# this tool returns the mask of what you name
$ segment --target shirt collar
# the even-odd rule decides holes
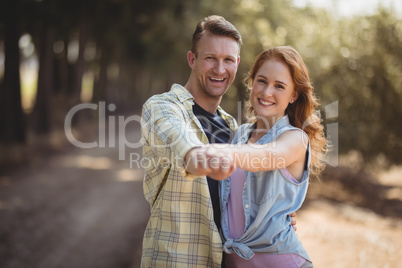
[[[171,90],[176,95],[180,102],[182,102],[182,103],[189,100],[192,101],[194,100],[194,98],[190,92],[184,87],[178,84],[173,84]]]
[[[272,136],[277,138],[276,136],[279,130],[284,127],[290,125],[288,115],[284,115],[283,117],[279,119],[267,133],[256,142],[256,144],[263,144],[267,142]],[[255,130],[256,126],[256,123],[252,123],[254,124],[249,124],[240,135],[240,139],[243,143],[247,143],[248,140],[251,133]]]

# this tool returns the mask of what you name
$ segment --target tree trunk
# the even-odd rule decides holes
[[[51,98],[53,90],[53,68],[54,64],[53,45],[53,30],[49,24],[45,20],[42,27],[43,32],[42,32],[40,52],[39,63],[38,83],[36,101],[33,113],[34,117],[34,129],[36,133],[41,134],[48,134],[51,130]]]
[[[107,69],[109,65],[110,61],[110,47],[104,46],[106,45],[101,45],[101,57],[99,62],[100,66],[99,76],[95,79],[94,84],[92,102],[96,103],[100,101],[107,101],[107,94],[108,82]]]
[[[0,134],[4,142],[9,142],[24,143],[26,139],[26,130],[24,116],[21,103],[21,91],[19,67],[20,67],[20,53],[18,44],[20,36],[18,13],[19,0],[7,0],[5,4],[7,12],[5,12],[4,28],[5,54],[5,67],[3,84],[1,88],[1,92],[2,124],[0,128]]]
[[[84,58],[85,48],[87,40],[87,28],[85,16],[84,11],[82,11],[79,28],[79,51],[78,58],[74,66],[73,80],[72,91],[72,100],[73,104],[77,104],[80,103],[81,92],[82,88],[82,82],[83,76],[85,69],[85,60]]]
[[[65,42],[64,52],[60,55],[54,57],[54,88],[53,92],[64,97],[67,95],[69,84],[69,64],[67,58],[67,50],[68,42]]]

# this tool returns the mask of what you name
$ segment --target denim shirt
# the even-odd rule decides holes
[[[247,179],[243,189],[242,195],[245,214],[245,229],[243,235],[238,238],[232,239],[229,235],[228,214],[227,205],[230,192],[230,177],[221,182],[220,195],[221,200],[222,222],[222,238],[224,242],[224,251],[229,254],[234,252],[244,259],[251,259],[255,253],[280,254],[285,253],[291,253],[299,255],[307,260],[311,261],[306,251],[297,236],[290,223],[291,219],[289,213],[297,211],[301,206],[306,196],[308,185],[310,158],[310,144],[306,152],[307,161],[302,179],[298,184],[285,178],[284,174],[279,170],[252,172],[246,171]],[[294,130],[303,131],[298,128],[294,127],[289,123],[288,116],[284,115],[256,144],[265,144],[275,141],[280,135],[286,131]],[[243,144],[247,143],[249,136],[256,126],[249,124],[244,124],[237,129],[233,140],[233,144]]]

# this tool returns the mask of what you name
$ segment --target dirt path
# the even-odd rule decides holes
[[[348,176],[347,172],[340,170],[334,170],[335,175],[324,177],[322,182],[310,185],[307,202],[298,213],[298,235],[306,248],[316,267],[335,268],[398,268],[402,267],[401,261],[402,257],[401,245],[402,237],[402,168],[394,168],[389,172],[380,174],[377,179],[371,180],[365,176]]]
[[[5,175],[0,175],[0,268],[130,268],[139,267],[142,237],[149,214],[149,207],[144,199],[142,189],[142,170],[130,168],[129,160],[119,161],[117,149],[110,148],[84,149],[73,148],[47,159],[39,159],[31,165]],[[340,182],[340,178],[345,178],[343,174],[311,186],[307,202],[298,213],[298,234],[317,268],[368,268],[372,267],[391,268],[401,267],[402,252],[400,248],[402,239],[402,183],[400,179],[402,170],[397,170],[395,174],[386,176],[376,184],[370,184],[353,180]],[[377,199],[376,192],[381,190],[385,199]],[[133,153],[140,153],[140,149],[129,149]],[[132,135],[139,136],[139,130]],[[345,190],[353,187],[354,191]]]
[[[0,177],[0,268],[95,268],[103,268],[138,267],[141,251],[141,242],[145,225],[149,216],[149,207],[143,196],[142,189],[142,170],[130,169],[128,161],[119,161],[117,149],[79,149],[75,148],[62,155],[57,155],[28,167],[24,167],[17,171]]]
[[[314,263],[315,267],[336,268],[395,268],[402,267],[401,262],[402,254],[400,250],[402,235],[402,220],[383,218],[370,211],[346,204],[336,204],[321,200],[313,201],[307,208],[300,211],[298,215],[299,236],[307,250]]]

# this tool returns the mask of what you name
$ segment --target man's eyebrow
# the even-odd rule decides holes
[[[199,53],[200,54],[201,54],[205,56],[205,55],[214,56],[220,55],[214,52],[210,52],[206,51],[207,52]],[[239,57],[231,54],[228,54],[223,56],[224,57],[228,58],[226,57],[237,59],[235,58]]]

